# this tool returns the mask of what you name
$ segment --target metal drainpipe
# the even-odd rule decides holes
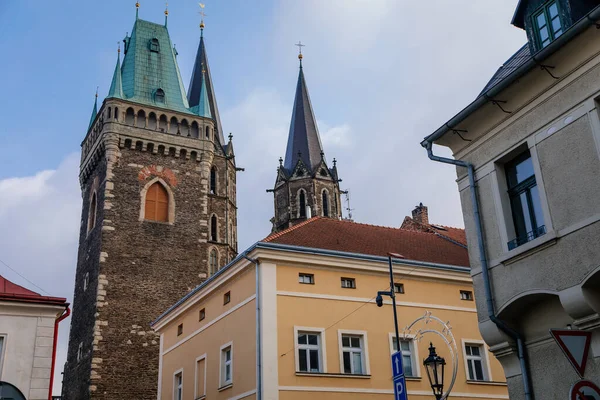
[[[256,336],[257,340],[256,355],[256,392],[256,400],[262,400],[262,363],[261,340],[261,331],[260,326],[261,314],[259,289],[260,291],[259,268],[259,261],[251,258],[247,256],[247,252],[243,252],[242,256],[249,261],[255,264],[255,278],[256,282],[255,285],[256,295],[255,299],[256,305]]]
[[[473,165],[470,163],[443,157],[435,156],[432,151],[432,143],[428,140],[425,146],[427,150],[428,156],[431,160],[463,167],[467,168],[469,177],[469,183],[477,237],[479,253],[485,292],[488,315],[490,319],[497,327],[515,340],[517,344],[517,351],[521,369],[524,389],[525,399],[530,400],[535,399],[531,390],[529,371],[527,367],[525,349],[522,338],[518,332],[511,328],[503,321],[496,316],[493,303],[491,286],[489,276],[488,265],[483,238],[481,221],[475,183],[475,174]]]

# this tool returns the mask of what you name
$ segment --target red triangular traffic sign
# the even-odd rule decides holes
[[[567,358],[580,376],[584,376],[589,350],[591,339],[591,332],[575,330],[566,330],[550,329],[550,333],[564,353]]]

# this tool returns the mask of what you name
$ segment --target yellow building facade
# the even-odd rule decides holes
[[[394,277],[401,342],[409,399],[432,399],[433,395],[422,362],[427,357],[430,340],[447,361],[446,384],[451,380],[451,357],[448,349],[436,335],[420,335],[418,330],[404,331],[405,327],[428,312],[451,325],[458,350],[458,367],[456,381],[451,394],[451,399],[509,399],[502,367],[488,350],[479,334],[471,280],[468,267],[414,259],[443,257],[445,248],[449,260],[456,259],[456,244],[435,234],[376,227],[348,222],[314,218],[256,244],[177,303],[155,321],[152,326],[160,335],[159,399],[270,399],[292,400],[310,397],[321,399],[388,399],[393,395],[391,354],[396,351],[394,344],[393,309],[388,298],[380,308],[375,303],[376,292],[390,288],[387,256],[374,254],[384,247],[400,254],[394,260]],[[314,246],[314,238],[336,231],[343,242],[322,240],[324,249]],[[341,243],[345,250],[355,247],[363,252],[340,251],[334,243]],[[383,240],[372,229],[385,229]],[[305,240],[311,247],[297,245]]]

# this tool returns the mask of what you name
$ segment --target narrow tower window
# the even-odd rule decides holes
[[[210,240],[213,241],[217,241],[217,216],[213,214],[211,218],[210,229]]]
[[[209,126],[206,126],[205,131],[205,135],[206,139],[210,139],[210,130]]]
[[[160,88],[156,90],[155,95],[155,102],[158,103],[164,103],[165,101],[165,92],[161,89]]]
[[[301,191],[300,189],[298,199],[299,197],[298,205],[299,203],[299,213],[298,213],[300,218],[306,218],[306,204],[305,193],[302,189]]]
[[[96,193],[93,193],[88,212],[88,217],[87,230],[88,234],[95,226],[96,218],[97,206],[97,202]]]
[[[328,217],[329,217],[329,203],[328,194],[326,190],[323,190],[322,195],[322,202],[323,212],[323,216]]]
[[[168,222],[168,212],[169,200],[167,191],[160,182],[156,182],[151,185],[146,194],[145,205],[145,219],[151,221]]]
[[[209,258],[209,262],[210,274],[211,275],[215,274],[218,270],[218,258],[216,249],[212,248],[210,252]]]
[[[160,51],[160,47],[159,42],[157,38],[153,38],[150,42],[150,51],[154,52],[158,52]]]
[[[215,195],[217,190],[216,185],[217,180],[216,175],[217,177],[216,167],[213,166],[211,169],[210,176],[210,193]]]

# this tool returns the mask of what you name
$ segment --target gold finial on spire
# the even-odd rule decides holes
[[[96,100],[98,98],[98,94],[99,86],[97,86],[96,92],[95,95]]]
[[[136,2],[135,7],[137,8],[141,7],[140,6],[139,2]]]
[[[204,12],[205,4],[201,3],[198,3],[201,9],[202,10],[198,13],[202,16],[201,17],[200,29],[203,30],[205,26],[204,22],[204,18],[206,15]]]
[[[165,2],[165,10],[164,12],[165,16],[168,16],[169,12],[168,11],[168,2]]]
[[[119,54],[121,50],[120,49],[120,41],[117,42],[118,46],[118,52]]]

